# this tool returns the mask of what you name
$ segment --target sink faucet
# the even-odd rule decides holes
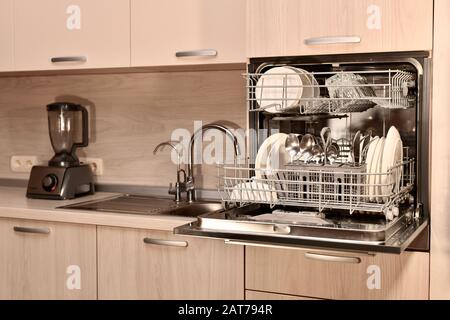
[[[235,162],[240,153],[240,151],[238,143],[237,138],[230,129],[225,126],[220,124],[213,123],[211,124],[207,124],[203,126],[194,133],[191,138],[188,149],[189,151],[189,155],[188,172],[186,181],[187,201],[191,203],[195,201],[195,196],[194,173],[194,143],[196,139],[199,134],[203,135],[207,131],[213,129],[221,131],[232,139],[234,148]]]
[[[155,148],[153,152],[154,156],[159,150],[163,150],[165,146],[169,146],[176,152],[177,156],[177,180],[174,187],[170,184],[168,193],[175,196],[175,201],[180,203],[181,199],[181,193],[186,191],[186,174],[185,170],[181,169],[181,155],[180,151],[175,147],[181,142],[177,141],[168,141],[159,144]],[[182,181],[181,178],[182,174],[184,176]]]

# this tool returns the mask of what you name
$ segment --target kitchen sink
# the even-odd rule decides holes
[[[88,201],[66,206],[58,207],[59,208],[101,212],[111,212],[129,214],[154,215],[166,215],[188,217],[196,217],[203,214],[215,212],[223,209],[222,203],[210,202],[203,202],[201,201],[189,204],[184,202],[177,203],[172,199],[168,198],[134,195],[125,194],[119,196],[98,200]]]
[[[223,210],[223,208],[222,204],[218,203],[195,203],[186,205],[171,210],[162,214],[168,214],[176,216],[191,217],[195,217],[208,213],[216,212],[222,210]]]

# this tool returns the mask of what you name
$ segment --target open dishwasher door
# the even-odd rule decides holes
[[[248,206],[219,211],[198,217],[197,221],[173,229],[176,234],[223,239],[230,244],[234,244],[293,248],[297,247],[316,248],[348,251],[377,252],[399,254],[409,247],[413,240],[428,227],[428,220],[415,216],[415,212],[407,212],[397,219],[389,222],[381,218],[354,217],[345,219],[313,213],[287,211],[279,209],[273,210],[264,205],[253,204]]]

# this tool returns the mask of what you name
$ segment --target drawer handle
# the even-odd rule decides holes
[[[305,45],[316,45],[337,44],[356,44],[361,42],[361,38],[357,36],[327,36],[323,37],[320,37],[312,38],[304,40]]]
[[[328,255],[308,252],[304,254],[307,259],[322,261],[329,262],[348,263],[353,264],[357,264],[361,263],[361,259],[358,257],[350,257],[342,256]]]
[[[85,56],[67,56],[63,57],[52,57],[51,60],[52,63],[71,62],[80,62],[84,63],[87,62],[87,57]]]
[[[23,233],[38,234],[50,234],[50,229],[48,228],[40,228],[26,227],[22,227],[14,226],[14,228],[13,228],[15,232]]]
[[[302,247],[289,246],[274,244],[259,243],[257,242],[242,241],[226,239],[225,238],[224,243],[228,245],[240,245],[252,247],[263,248],[283,249],[296,250],[304,250],[304,248]]]
[[[214,49],[202,49],[202,50],[182,51],[176,52],[175,56],[178,57],[214,57],[218,55],[218,51]]]
[[[145,244],[149,244],[162,246],[181,247],[187,247],[189,242],[185,241],[165,240],[161,239],[160,239],[144,238],[143,240]]]

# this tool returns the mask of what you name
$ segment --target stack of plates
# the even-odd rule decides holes
[[[234,187],[231,196],[231,200],[238,202],[256,202],[275,203],[277,200],[277,194],[274,189],[270,186],[268,184],[252,180],[252,181],[245,183],[240,184]]]
[[[255,98],[261,108],[270,113],[277,113],[285,111],[291,111],[300,105],[300,100],[320,96],[320,88],[315,78],[305,70],[289,66],[284,67],[276,67],[269,70],[260,77],[257,83],[255,91]]]
[[[389,170],[403,161],[403,144],[398,130],[392,126],[389,130],[386,138],[375,137],[372,141],[368,149],[366,161],[368,178],[367,181],[366,195],[368,196],[370,201],[385,202],[389,201],[389,196],[400,191],[400,186],[402,175],[402,166],[392,172],[392,174],[388,174]]]
[[[255,162],[255,177],[252,177],[249,182],[243,183],[235,186],[231,194],[231,200],[242,202],[251,201],[273,203],[277,201],[277,194],[273,187],[268,184],[263,182],[265,178],[272,176],[274,170],[283,168],[290,160],[285,148],[285,143],[288,135],[283,133],[278,133],[270,136],[263,142],[257,154]]]

